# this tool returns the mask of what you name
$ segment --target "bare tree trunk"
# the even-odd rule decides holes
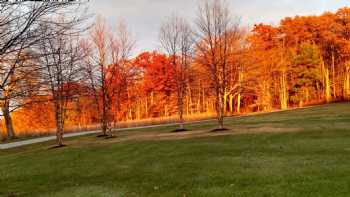
[[[183,115],[184,111],[184,107],[183,102],[184,104],[183,97],[184,99],[183,95],[183,91],[180,87],[180,91],[179,89],[177,93],[178,94],[177,99],[178,112],[179,122],[179,130],[183,130],[184,128],[184,120]]]
[[[102,130],[102,134],[103,136],[107,136],[108,134],[108,128],[109,118],[108,120],[109,116],[109,111],[106,97],[105,92],[107,90],[101,90],[104,92],[102,98],[102,122],[101,120],[102,126],[101,124]]]
[[[187,95],[186,98],[186,115],[189,116],[189,95]]]
[[[281,109],[284,110],[288,108],[288,100],[287,96],[288,97],[286,81],[285,71],[282,71],[280,78],[280,101]]]
[[[203,101],[202,106],[202,112],[204,113],[208,112],[207,108],[207,104],[206,100],[205,91],[204,87],[202,87],[202,101],[203,99],[202,103]]]
[[[63,146],[63,135],[64,131],[62,111],[61,107],[59,103],[61,101],[55,101],[55,109],[56,125],[56,141],[58,146]]]
[[[181,107],[179,111],[179,128],[180,130],[184,130],[184,124],[183,111],[184,111],[183,108],[183,104],[181,104]]]
[[[136,104],[137,106],[136,105],[137,115],[136,120],[139,120],[137,121],[141,120],[141,115],[142,111],[141,113],[142,107],[141,108],[142,104],[142,101],[143,100],[139,99]]]
[[[102,129],[102,134],[103,136],[107,136],[108,124],[107,119],[106,121],[106,116],[104,115],[102,115],[102,127],[101,125]]]
[[[149,118],[148,107],[148,97],[146,94],[145,103],[145,110],[146,118]]]
[[[229,95],[229,93],[225,87],[224,96],[223,106],[224,104],[223,108],[224,106],[224,114],[226,114],[227,110],[227,99]]]
[[[333,88],[333,98],[335,99],[337,98],[336,89],[336,82],[335,67],[335,60],[334,51],[332,51],[332,72]]]
[[[330,89],[331,88],[330,86],[330,82],[329,71],[328,67],[327,69],[324,62],[322,59],[321,66],[322,79],[323,91],[324,97],[327,103],[330,103],[332,101]]]
[[[196,108],[196,113],[201,113],[201,99],[200,95],[199,95],[197,103],[197,108],[196,106],[197,110]]]
[[[9,139],[14,139],[15,137],[15,135],[13,127],[12,119],[10,113],[9,105],[8,101],[5,101],[5,103],[3,107],[2,106],[2,110],[5,122],[7,137]]]
[[[193,109],[192,96],[192,92],[191,87],[192,86],[188,85],[188,89],[189,103],[189,111],[190,115],[193,115],[193,110],[192,107]]]
[[[233,115],[233,97],[234,99],[233,95],[230,95],[229,98],[229,104],[230,110],[230,114]]]
[[[330,85],[329,74],[329,70],[326,68],[325,74],[324,78],[325,76],[325,87],[326,85],[325,90],[325,94],[327,103],[330,103],[332,101],[330,89]]]
[[[237,98],[237,113],[241,113],[241,93],[238,93]]]
[[[350,95],[350,66],[348,65],[346,65],[344,76],[343,95],[344,100],[348,100]]]
[[[154,104],[154,92],[152,90],[151,95],[151,106],[155,105]]]
[[[217,108],[216,112],[217,110],[217,117],[219,126],[219,130],[225,129],[224,128],[224,115],[225,111],[224,102],[224,95],[219,92],[217,98],[217,104],[216,104],[218,108]]]

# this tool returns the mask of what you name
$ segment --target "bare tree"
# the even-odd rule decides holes
[[[38,81],[39,73],[39,67],[37,63],[34,59],[32,51],[25,50],[20,54],[16,54],[15,57],[8,55],[5,61],[4,59],[1,64],[2,69],[0,69],[0,79],[7,82],[1,92],[2,94],[1,106],[2,114],[4,117],[7,134],[7,138],[11,139],[15,137],[15,135],[12,123],[11,113],[28,102],[26,98],[34,94],[38,91],[39,85]],[[14,70],[6,75],[5,69],[10,67]],[[2,79],[6,76],[10,79]]]
[[[239,32],[239,20],[236,20],[232,17],[225,0],[207,0],[200,4],[196,24],[198,29],[197,34],[198,39],[197,46],[197,59],[198,63],[207,69],[209,73],[213,88],[215,91],[215,101],[217,117],[219,126],[219,130],[224,130],[225,102],[225,93],[227,86],[230,72],[228,72],[232,59],[233,52],[231,45],[236,37],[237,32]]]
[[[79,7],[80,2],[70,1],[44,2],[46,1],[39,2],[19,1],[0,1],[0,60],[1,64],[0,69],[0,95],[2,114],[4,116],[8,138],[15,138],[15,133],[12,124],[10,113],[20,107],[26,104],[26,97],[36,91],[38,86],[33,86],[34,78],[34,73],[38,72],[38,65],[34,62],[38,60],[34,49],[41,40],[49,36],[46,32],[37,31],[41,24],[47,24],[51,22],[47,16],[52,16],[62,14],[63,10],[71,10]],[[30,88],[26,85],[30,80],[32,84]]]
[[[134,42],[130,35],[129,31],[124,23],[120,23],[117,28],[116,34],[110,33],[104,21],[100,18],[98,18],[92,30],[90,35],[92,42],[86,45],[90,54],[90,57],[86,65],[86,75],[89,81],[91,90],[95,98],[95,103],[100,116],[100,120],[102,132],[102,136],[110,136],[111,134],[112,124],[115,119],[114,115],[112,111],[113,104],[118,105],[119,97],[122,91],[126,91],[126,82],[128,79],[129,68],[128,59],[134,47]],[[122,84],[115,84],[117,79],[122,82],[125,82]]]
[[[42,78],[47,87],[41,88],[41,91],[48,94],[52,99],[51,100],[53,104],[53,109],[55,113],[56,125],[56,137],[58,146],[63,146],[63,140],[64,128],[67,111],[67,104],[75,94],[71,92],[70,85],[80,81],[83,75],[82,70],[82,62],[85,53],[81,49],[79,39],[79,31],[75,28],[74,24],[64,22],[65,18],[57,19],[61,25],[64,24],[66,25],[59,28],[54,23],[41,26],[41,32],[51,32],[52,36],[48,37],[40,43],[41,65],[45,68],[42,71]]]
[[[176,88],[177,104],[177,108],[179,120],[179,127],[178,131],[184,131],[184,116],[183,118],[184,110],[184,100],[186,96],[186,87],[188,83],[188,74],[192,56],[194,41],[193,37],[193,33],[190,26],[185,19],[179,17],[175,15],[167,20],[162,26],[160,30],[160,42],[163,48],[171,59],[171,64],[175,73]]]

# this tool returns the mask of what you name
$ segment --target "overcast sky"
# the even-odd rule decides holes
[[[192,19],[196,16],[198,0],[90,0],[90,11],[103,17],[112,25],[116,25],[119,20],[124,20],[132,31],[137,42],[137,47],[136,51],[153,50],[159,48],[158,39],[158,34],[159,28],[164,19],[174,13]],[[234,15],[241,17],[243,24],[250,26],[261,22],[274,24],[278,24],[279,20],[287,16],[302,15],[320,14],[326,11],[333,11],[345,6],[350,6],[350,0],[227,0]]]

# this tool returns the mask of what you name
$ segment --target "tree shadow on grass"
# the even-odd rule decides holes
[[[98,138],[106,138],[110,135],[105,134],[101,134],[96,136]]]
[[[114,134],[101,134],[96,136],[97,138],[112,139],[117,138],[118,137]]]
[[[217,128],[210,131],[211,132],[216,133],[217,132],[221,132],[228,131],[231,129],[223,128]]]
[[[177,129],[170,131],[173,133],[178,133],[190,131],[191,130],[185,129]]]
[[[104,139],[114,139],[118,137],[115,135],[108,135],[104,137],[106,138]]]
[[[63,148],[68,146],[66,145],[54,145],[56,146],[49,147],[48,150],[53,150]]]

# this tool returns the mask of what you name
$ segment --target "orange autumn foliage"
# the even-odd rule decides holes
[[[232,56],[229,62],[231,67],[227,73],[229,86],[225,92],[225,115],[233,115],[238,112],[267,111],[335,101],[348,101],[350,97],[350,8],[342,8],[334,13],[328,12],[318,16],[298,16],[285,18],[276,26],[261,24],[257,24],[239,44],[240,51]],[[139,121],[152,118],[168,118],[176,116],[176,89],[175,72],[171,64],[171,58],[159,52],[154,51],[142,53],[128,60],[123,69],[118,70],[120,65],[110,65],[105,72],[117,72],[113,78],[108,78],[111,84],[109,91],[114,93],[111,109],[116,127],[122,121]],[[184,98],[184,114],[188,117],[202,117],[206,114],[212,114],[215,110],[215,90],[209,76],[208,71],[196,63],[190,65],[189,79],[186,85],[186,98]],[[66,84],[66,94],[73,98],[69,101],[65,120],[67,127],[78,127],[82,128],[98,124],[100,118],[94,103],[94,98],[82,80],[80,84]],[[45,132],[55,127],[55,120],[52,103],[48,102],[43,97],[42,102],[35,102],[13,112],[13,123],[17,133],[38,131]],[[231,47],[237,47],[235,42]]]

